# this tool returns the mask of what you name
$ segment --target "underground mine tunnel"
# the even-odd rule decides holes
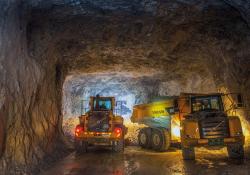
[[[138,0],[105,0],[0,0],[0,174],[49,174],[57,175],[66,174],[206,174],[250,174],[249,122],[250,116],[250,2],[246,0]],[[243,132],[235,133],[245,135],[245,142],[244,146],[245,158],[241,161],[236,163],[227,158],[227,152],[226,148],[212,150],[199,148],[195,162],[182,160],[182,151],[179,147],[175,147],[165,152],[157,152],[150,149],[143,149],[138,146],[138,136],[141,125],[130,121],[135,106],[150,103],[156,98],[165,97],[178,97],[182,92],[189,93],[209,94],[214,93],[239,93],[241,98],[236,99],[244,102],[243,107],[233,115],[239,115]],[[95,148],[81,155],[77,154],[74,146],[75,128],[79,123],[79,116],[89,109],[89,98],[97,95],[104,97],[112,97],[121,102],[122,109],[119,113],[127,130],[124,152],[116,154],[105,148]],[[238,124],[235,130],[242,128]],[[87,107],[82,103],[86,101]],[[238,118],[233,118],[236,123]]]

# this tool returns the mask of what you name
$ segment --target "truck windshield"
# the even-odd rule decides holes
[[[192,107],[192,112],[202,111],[211,110],[222,111],[223,109],[222,101],[221,100],[220,96],[207,96],[203,97],[194,97],[191,99]]]
[[[112,105],[110,104],[112,104],[111,99],[105,99],[99,98],[95,98],[94,101],[94,110],[110,110],[112,109]]]

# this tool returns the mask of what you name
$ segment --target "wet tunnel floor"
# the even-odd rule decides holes
[[[116,154],[111,152],[111,150],[102,148],[92,148],[88,153],[81,155],[71,154],[63,160],[57,163],[49,169],[41,173],[40,175],[122,175],[126,174],[131,175],[180,175],[207,175],[205,174],[214,175],[250,175],[250,160],[246,159],[243,161],[228,160],[226,150],[214,151],[202,149],[195,152],[197,157],[195,161],[183,161],[180,150],[175,149],[162,153],[158,153],[148,150],[144,150],[138,147],[126,147],[126,148],[123,154]]]

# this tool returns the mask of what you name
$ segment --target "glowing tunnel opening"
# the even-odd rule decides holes
[[[132,76],[127,73],[94,73],[92,74],[71,75],[66,78],[64,83],[63,90],[63,103],[62,107],[63,117],[63,129],[66,136],[73,139],[75,128],[79,123],[79,116],[83,114],[89,110],[89,100],[91,96],[99,95],[102,97],[115,97],[116,105],[115,109],[113,111],[115,115],[119,115],[123,117],[125,126],[129,128],[126,138],[131,138],[132,140],[136,140],[137,134],[137,130],[140,126],[131,122],[130,118],[132,114],[133,106],[140,103],[146,103],[149,97],[154,95],[154,91],[159,91],[155,88],[154,77],[136,76]],[[149,83],[144,79],[148,79]]]

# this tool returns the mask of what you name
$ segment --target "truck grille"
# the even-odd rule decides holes
[[[91,112],[89,116],[87,127],[88,127],[88,131],[95,132],[107,132],[109,129],[109,112],[105,111],[93,111],[95,112]]]
[[[201,138],[222,138],[229,137],[229,134],[228,121],[226,117],[214,117],[216,118],[210,117],[212,118],[207,118],[200,121],[200,128]]]

